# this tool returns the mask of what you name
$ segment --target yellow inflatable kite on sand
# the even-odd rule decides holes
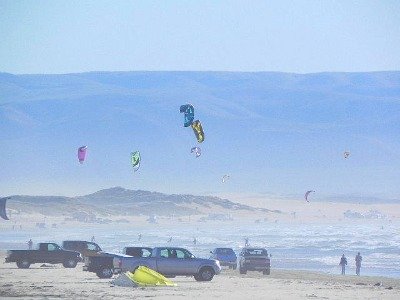
[[[147,267],[143,266],[139,266],[133,273],[129,271],[125,273],[127,277],[140,286],[177,286],[177,284],[173,282],[159,273]]]

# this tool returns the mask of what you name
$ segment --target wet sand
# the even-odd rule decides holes
[[[112,285],[110,279],[100,279],[93,273],[83,272],[81,263],[74,269],[66,269],[59,265],[48,265],[42,268],[40,263],[32,265],[30,269],[18,269],[14,263],[4,264],[5,253],[0,253],[0,298],[5,299],[17,297],[28,299],[58,298],[79,299],[112,299],[125,297],[129,299],[141,299],[145,298],[164,299],[269,299],[400,299],[400,279],[380,277],[365,277],[332,275],[306,271],[272,270],[269,276],[256,272],[249,272],[245,275],[240,275],[238,271],[224,269],[222,274],[215,276],[211,282],[197,282],[191,277],[179,277],[171,279],[177,283],[177,287],[143,287],[135,288],[121,287]],[[378,283],[383,285],[374,286]]]

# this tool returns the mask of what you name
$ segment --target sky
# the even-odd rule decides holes
[[[360,72],[400,70],[400,1],[316,1],[310,0],[284,1],[167,1],[163,0],[135,1],[16,1],[0,0],[0,72],[19,74],[58,74],[97,71],[271,71],[303,73],[326,72]],[[383,105],[380,92],[369,86],[364,88],[370,99],[344,99],[354,103],[352,112],[365,127],[355,129],[358,139],[345,136],[352,148],[352,154],[362,150],[365,156],[354,155],[352,171],[341,177],[337,176],[345,167],[339,164],[337,169],[330,168],[332,161],[326,158],[333,145],[341,153],[345,147],[337,138],[342,132],[330,135],[326,122],[341,122],[336,118],[348,110],[339,111],[335,101],[319,100],[318,88],[325,86],[324,75],[316,84],[314,98],[310,100],[308,93],[298,94],[289,99],[287,95],[275,95],[268,89],[249,87],[240,91],[234,100],[226,83],[223,75],[218,83],[211,81],[208,88],[200,81],[183,80],[181,88],[170,88],[174,105],[169,105],[162,116],[171,120],[176,117],[176,108],[187,99],[196,102],[196,111],[203,111],[202,121],[213,122],[216,113],[233,106],[241,118],[243,113],[252,112],[257,117],[258,107],[252,107],[251,101],[259,101],[263,104],[262,117],[267,121],[258,132],[252,133],[252,137],[266,139],[265,150],[279,157],[278,162],[265,177],[259,177],[244,168],[229,172],[233,178],[242,176],[243,182],[252,177],[262,193],[293,194],[307,186],[305,181],[320,180],[319,190],[329,195],[345,186],[347,194],[398,197],[398,153],[399,111],[397,81],[388,75],[376,80],[393,85]],[[57,147],[50,135],[63,133],[65,128],[53,128],[53,118],[75,118],[75,105],[67,101],[59,109],[49,105],[18,104],[19,98],[13,104],[7,96],[35,95],[49,98],[52,90],[62,93],[61,85],[67,90],[75,81],[51,84],[40,77],[34,85],[28,77],[23,91],[4,76],[0,91],[0,132],[12,136],[18,133],[13,123],[1,118],[8,114],[24,122],[36,135],[27,138],[25,152],[33,157],[40,152],[40,130],[30,124],[31,120],[39,121],[43,141],[50,143],[42,148]],[[113,108],[118,115],[117,108],[108,103],[93,111],[92,121],[107,119]],[[89,81],[77,86],[104,95],[113,88]],[[224,192],[202,180],[209,170],[205,167],[198,175],[202,189],[198,193]],[[161,89],[164,80],[154,81],[153,105],[159,105],[159,96],[167,97],[166,89]],[[259,146],[248,159],[262,166],[268,161],[258,151],[264,150]],[[10,170],[16,170],[8,157],[10,144],[0,139],[0,154],[2,148]],[[37,193],[63,193],[63,183],[50,192],[33,181]],[[317,151],[319,156],[315,156],[316,173],[307,169],[310,155],[306,151]],[[320,178],[321,172],[338,179],[339,188],[330,185]],[[2,183],[9,188],[2,193],[21,193],[19,184]],[[234,164],[230,161],[220,162],[221,168],[214,176],[219,179],[227,167]],[[173,192],[186,192],[191,189],[183,179]],[[161,184],[155,179],[137,186],[150,189]],[[125,127],[117,125],[110,133],[110,144],[114,135],[126,131]],[[120,185],[130,187],[130,182],[122,183],[116,174],[115,180],[102,186]],[[136,81],[129,81],[123,88],[134,94]],[[295,142],[304,146],[300,156],[292,146]],[[32,176],[32,172],[20,164],[21,175]],[[232,141],[238,144],[247,143],[250,138],[242,140],[232,136]],[[63,169],[53,168],[61,183]],[[67,146],[72,148],[88,142],[84,139]],[[55,182],[57,177],[46,171],[42,174]],[[36,83],[44,84],[43,94],[36,91]],[[40,170],[47,170],[39,159],[34,162]],[[124,100],[137,104],[139,100],[133,96]],[[207,125],[207,137],[216,128]],[[159,168],[160,162],[154,161],[152,172]],[[178,167],[174,176],[185,177]],[[103,138],[100,134],[96,141],[101,147]],[[89,185],[82,184],[80,191],[87,191]],[[297,172],[290,170],[291,163],[296,164]],[[170,166],[164,164],[165,172],[172,172]],[[238,190],[245,188],[231,180]],[[141,116],[148,117],[146,105]],[[306,79],[304,89],[312,88]],[[129,153],[131,145],[127,143],[125,150]],[[169,183],[160,189],[167,192]],[[293,183],[287,187],[287,177]],[[7,122],[11,132],[4,129]],[[68,95],[73,96],[74,91],[68,90]],[[263,188],[266,183],[274,188]],[[298,170],[307,170],[299,176]],[[329,97],[336,97],[333,90]],[[50,118],[46,124],[44,115]]]
[[[332,71],[376,71],[400,69],[400,1],[317,1],[309,0],[287,1],[162,1],[39,1],[0,0],[0,71],[17,74],[68,73],[98,71],[170,70],[229,71],[275,71],[305,73]]]
[[[360,198],[399,199],[400,141],[400,72],[364,73],[330,73],[299,75],[275,73],[187,72],[101,72],[64,75],[0,75],[0,196],[21,194],[36,195],[85,195],[104,188],[117,186],[175,194],[187,193],[201,195],[257,194],[261,197],[303,199],[306,190],[316,190],[312,200]],[[191,128],[183,127],[183,115],[179,111],[180,104],[193,103],[196,118],[202,122],[206,140],[199,145]],[[141,152],[142,162],[139,172],[133,172],[130,160],[130,153],[137,150]],[[88,154],[84,164],[77,162],[77,148],[83,145],[88,146]],[[196,159],[189,151],[194,145],[202,148],[202,156]],[[223,184],[221,179],[224,174],[230,175],[229,181]],[[344,159],[343,151],[350,151],[350,158]]]

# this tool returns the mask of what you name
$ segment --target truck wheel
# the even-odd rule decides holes
[[[204,267],[200,269],[199,273],[194,276],[195,280],[198,281],[211,281],[213,278],[215,274],[214,270],[212,268],[208,267]]]
[[[24,269],[28,269],[30,267],[30,263],[27,259],[23,259],[21,260],[16,262],[18,268]]]
[[[269,268],[265,270],[263,272],[264,275],[270,275],[270,269]]]
[[[247,270],[244,268],[239,267],[239,270],[240,274],[247,274]]]
[[[96,272],[96,275],[100,278],[104,279],[105,278],[111,278],[113,275],[113,271],[109,268],[105,267],[101,269]]]
[[[77,260],[73,259],[69,259],[67,260],[63,263],[63,266],[66,268],[75,268],[77,264]]]

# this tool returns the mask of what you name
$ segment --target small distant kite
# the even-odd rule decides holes
[[[230,176],[226,174],[222,177],[222,183],[224,183],[231,178],[230,177]]]
[[[349,151],[345,151],[343,154],[345,159],[347,159],[350,155],[351,153]]]
[[[78,159],[80,164],[83,164],[84,160],[85,161],[87,149],[87,146],[83,146],[78,148]]]
[[[11,198],[10,197],[6,197],[4,198],[0,198],[0,217],[4,219],[5,220],[9,220],[8,216],[7,218],[6,209],[6,201]]]
[[[190,104],[180,105],[180,113],[184,113],[184,127],[188,127],[191,125],[192,125],[194,118],[194,107]]]
[[[201,151],[200,147],[192,147],[191,149],[191,153],[195,153],[196,157],[197,158],[201,156]]]
[[[141,158],[140,153],[139,151],[136,151],[131,153],[131,162],[133,169],[134,167],[134,172],[138,171],[140,167]]]
[[[314,192],[316,191],[310,190],[306,192],[304,198],[305,196],[305,200],[308,202],[309,202],[308,197],[310,193]]]
[[[197,139],[198,143],[202,143],[204,140],[204,133],[201,122],[198,119],[191,124],[191,126]]]

